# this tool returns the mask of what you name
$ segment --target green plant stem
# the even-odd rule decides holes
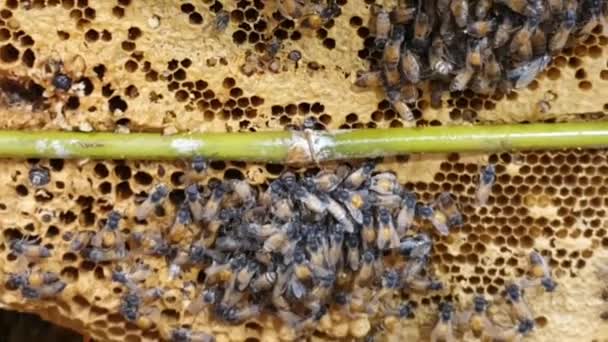
[[[608,147],[608,122],[586,122],[578,123],[534,124],[479,126],[447,126],[414,128],[343,130],[332,132],[307,131],[303,132],[278,131],[274,132],[239,133],[197,133],[166,136],[150,133],[117,134],[111,133],[101,133],[0,131],[0,157],[13,158],[81,158],[104,159],[179,159],[200,155],[210,159],[255,161],[285,163],[302,163],[341,159],[366,158],[410,153],[489,152],[525,150],[576,148],[599,148]]]

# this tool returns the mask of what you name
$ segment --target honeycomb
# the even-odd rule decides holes
[[[432,99],[425,85],[413,110],[415,122],[404,122],[393,110],[381,91],[362,90],[353,85],[358,70],[366,70],[372,57],[369,24],[371,1],[336,1],[341,13],[314,33],[283,17],[266,1],[157,1],[153,2],[65,0],[6,0],[0,10],[0,76],[2,128],[129,132],[240,131],[311,128],[319,130],[513,122],[521,123],[602,119],[608,110],[602,91],[608,78],[608,61],[604,52],[608,39],[598,26],[590,37],[556,56],[547,70],[527,87],[504,95],[484,96],[468,91],[451,93]],[[338,339],[345,328],[355,338],[373,334],[390,339],[427,339],[436,320],[438,302],[449,298],[465,309],[474,294],[482,294],[501,307],[505,284],[526,272],[527,254],[533,247],[548,259],[560,288],[555,293],[527,292],[526,297],[535,316],[536,329],[529,339],[540,341],[572,341],[583,336],[586,340],[605,341],[608,337],[608,324],[600,317],[607,308],[602,296],[605,285],[597,275],[597,267],[608,259],[605,211],[608,197],[608,158],[604,150],[566,150],[562,151],[489,154],[413,155],[382,159],[378,169],[395,171],[403,185],[428,203],[444,190],[457,195],[466,223],[446,237],[436,236],[432,258],[435,274],[450,287],[435,295],[411,296],[416,308],[415,319],[385,322],[373,330],[364,319],[337,323],[322,321],[311,339]],[[195,319],[185,311],[187,297],[181,290],[184,282],[165,279],[166,263],[153,261],[159,272],[147,282],[169,290],[158,303],[162,308],[159,328],[145,330],[127,321],[117,312],[124,289],[111,281],[112,265],[87,261],[69,250],[69,233],[96,228],[113,208],[133,214],[139,200],[161,181],[173,188],[163,214],[148,221],[148,225],[168,225],[183,196],[186,162],[127,161],[2,160],[0,168],[5,180],[1,185],[0,225],[4,239],[0,249],[3,275],[16,271],[18,262],[5,242],[25,235],[41,237],[42,244],[52,250],[52,256],[40,264],[69,284],[55,300],[27,301],[15,290],[0,292],[0,307],[32,313],[101,341],[153,341],[167,337],[166,331],[180,325],[214,334],[218,341],[290,340],[290,336],[272,315],[232,327],[201,316]],[[212,161],[209,177],[220,179],[243,179],[262,188],[288,168],[274,164]],[[474,206],[474,195],[479,166],[496,163],[497,180],[486,207]],[[64,61],[60,66],[79,86],[75,92],[53,93],[46,65],[55,60]],[[40,188],[30,183],[29,174],[33,166],[48,170],[51,182]],[[215,19],[227,13],[230,19],[225,31],[216,29]],[[123,225],[131,230],[146,228],[130,219]],[[251,60],[257,61],[252,74],[242,72]],[[327,165],[293,170],[309,174]],[[197,279],[198,274],[185,272],[183,279]]]

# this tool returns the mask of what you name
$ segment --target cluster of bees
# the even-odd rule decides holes
[[[608,15],[608,2],[599,0],[481,0],[477,1],[457,0],[408,1],[400,0],[392,10],[374,4],[369,30],[376,36],[374,49],[381,57],[377,63],[372,63],[370,71],[359,74],[355,84],[361,87],[383,87],[387,98],[395,109],[404,120],[414,120],[408,104],[414,103],[419,97],[418,87],[422,81],[430,81],[432,106],[437,107],[441,106],[441,94],[444,90],[461,91],[467,88],[479,94],[490,95],[497,91],[508,93],[511,89],[526,87],[551,63],[552,55],[559,52],[577,37],[587,37],[599,24],[604,24]]]
[[[312,332],[327,313],[338,311],[346,318],[369,317],[392,317],[406,319],[414,314],[414,305],[401,299],[406,294],[448,290],[433,274],[430,263],[434,234],[447,235],[452,227],[463,225],[463,217],[453,194],[443,192],[431,203],[421,203],[413,193],[402,187],[393,173],[376,171],[374,162],[366,162],[356,169],[344,164],[333,170],[323,170],[312,176],[299,176],[287,170],[264,189],[252,187],[247,181],[207,179],[205,159],[195,157],[185,177],[184,201],[178,205],[173,223],[165,227],[146,226],[145,230],[125,229],[125,214],[113,209],[101,223],[99,229],[68,233],[64,238],[71,252],[77,253],[90,262],[114,265],[111,279],[125,289],[117,311],[127,320],[146,330],[159,325],[161,315],[155,303],[166,293],[163,289],[145,283],[155,271],[147,262],[153,257],[166,260],[168,281],[181,279],[185,270],[200,270],[204,280],[186,280],[182,290],[191,301],[184,309],[195,317],[204,312],[219,321],[229,324],[238,324],[269,313],[278,317],[299,336]],[[470,329],[475,333],[502,339],[520,338],[530,332],[534,325],[533,317],[522,296],[525,288],[542,287],[551,292],[556,286],[546,262],[539,253],[531,252],[529,274],[507,286],[506,297],[516,323],[515,327],[503,327],[494,323],[485,313],[489,303],[483,297],[475,297],[473,308],[456,312],[453,303],[445,302],[440,305],[439,318],[431,335],[432,340],[452,340],[455,329]],[[8,275],[6,283],[9,289],[19,290],[25,299],[48,299],[60,294],[67,286],[58,274],[44,271],[39,261],[51,256],[52,251],[37,240],[24,237],[8,241],[11,253],[17,258],[21,271]],[[169,194],[169,188],[162,183],[154,187],[132,213],[135,222],[143,223],[161,209]],[[480,172],[476,197],[479,205],[485,205],[496,178],[494,165],[488,165]],[[212,335],[182,327],[171,328],[169,338],[174,341],[213,341]],[[35,166],[29,174],[30,182],[40,187],[50,182],[48,172]],[[430,232],[421,227],[433,227]],[[205,178],[206,186],[199,184]]]

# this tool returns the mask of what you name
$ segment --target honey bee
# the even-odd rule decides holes
[[[117,211],[111,211],[108,216],[106,223],[103,229],[99,232],[94,235],[91,240],[91,246],[98,248],[110,248],[119,247],[124,245],[124,240],[122,236],[122,233],[118,230],[120,221],[122,217]]]
[[[224,32],[227,28],[230,21],[230,13],[225,10],[221,10],[216,13],[213,27],[215,31],[215,32],[220,33]]]
[[[400,254],[410,259],[419,260],[426,260],[430,253],[432,246],[432,241],[427,234],[422,233],[409,237],[407,237],[400,241],[399,250]]]
[[[347,234],[345,238],[346,254],[345,258],[347,266],[353,271],[357,271],[359,268],[360,254],[359,237],[355,234]]]
[[[409,23],[414,17],[416,12],[416,8],[412,7],[408,7],[404,4],[401,3],[396,5],[390,13],[390,18],[391,22],[395,25],[403,25]]]
[[[431,33],[432,29],[431,25],[431,21],[428,15],[422,11],[418,10],[415,18],[414,27],[414,32],[412,42],[413,46],[417,48],[421,48],[427,46],[429,37]],[[420,1],[419,7],[421,3]]]
[[[79,252],[85,248],[89,243],[91,240],[91,238],[96,234],[92,231],[78,231],[70,243],[70,245],[69,250],[73,252]]]
[[[394,308],[388,308],[384,310],[384,315],[389,316],[394,316],[401,319],[406,319],[411,317],[414,313],[414,308],[411,303],[407,303]]]
[[[492,331],[489,337],[494,341],[516,342],[521,340],[532,331],[534,327],[534,323],[531,321],[523,321],[518,323],[515,327],[502,329],[496,328],[492,329]]]
[[[449,90],[453,92],[458,91],[463,91],[469,83],[474,75],[475,71],[470,65],[466,65],[465,67],[457,71],[449,86]]]
[[[362,210],[366,208],[366,197],[367,193],[360,191],[351,191],[343,189],[339,189],[334,192],[335,199],[345,207],[354,221],[360,224],[364,223],[363,222],[363,215]]]
[[[569,0],[561,21],[558,27],[554,32],[549,41],[548,47],[550,52],[554,52],[561,51],[565,46],[568,41],[569,37],[576,25],[577,17],[577,5],[575,1]],[[561,7],[562,3],[561,1],[550,1],[549,3],[551,7],[558,7],[557,4],[551,4],[554,3],[559,2],[559,6]]]
[[[393,221],[390,212],[385,208],[379,208],[377,212],[377,221],[379,225],[379,229],[377,231],[377,248],[382,251],[384,250],[397,248],[400,242],[399,237],[395,229]]]
[[[149,196],[139,206],[135,211],[135,215],[137,220],[142,221],[146,219],[154,210],[157,206],[161,205],[167,196],[169,192],[168,188],[163,184],[158,184]]]
[[[374,175],[371,179],[369,190],[373,191],[379,194],[387,195],[396,194],[401,194],[402,188],[397,179],[396,175],[392,173],[385,172]]]
[[[453,16],[458,27],[463,28],[467,26],[469,15],[469,9],[468,0],[451,0],[450,5],[450,9]]]
[[[21,257],[25,260],[29,262],[34,262],[51,256],[51,250],[48,248],[39,244],[40,238],[34,241],[28,241],[24,238],[20,239],[15,239],[9,242],[11,252],[16,256]]]
[[[221,203],[223,200],[226,193],[226,187],[222,184],[218,184],[213,190],[211,196],[204,205],[203,210],[202,217],[203,221],[208,222],[212,221],[216,216],[220,210]]]
[[[524,322],[528,321],[533,322],[534,317],[531,312],[528,306],[525,302],[523,297],[523,293],[521,287],[515,284],[509,284],[506,289],[506,296],[507,302],[510,307],[511,315],[520,322]]]
[[[324,23],[324,21],[319,12],[313,11],[313,12],[306,14],[301,18],[300,23],[301,27],[311,30],[317,30],[321,28]]]
[[[383,54],[383,60],[385,64],[389,69],[393,70],[397,68],[400,59],[401,51],[401,46],[403,42],[405,37],[405,33],[403,28],[399,27],[394,27],[392,34],[391,39],[385,44]]]
[[[551,271],[544,257],[537,252],[536,251],[532,251],[529,256],[530,260],[530,266],[529,275],[533,278],[524,280],[525,285],[521,285],[525,287],[538,285],[542,286],[547,292],[552,292],[556,289],[557,285],[553,279],[551,275]]]
[[[313,181],[317,189],[322,192],[329,193],[333,191],[338,187],[342,180],[336,173],[328,170],[324,170],[319,172],[313,179]]]
[[[342,184],[344,188],[354,190],[358,189],[364,182],[368,179],[375,168],[375,163],[371,161],[363,163],[363,165],[348,175],[344,180]]]
[[[176,243],[182,240],[190,233],[189,226],[193,222],[191,213],[188,205],[182,204],[179,208],[176,214],[176,217],[167,234],[167,237],[170,242]]]
[[[509,16],[505,16],[500,24],[498,25],[497,30],[494,36],[493,47],[496,49],[501,47],[505,45],[511,38],[511,33],[514,31],[513,24]]]
[[[203,218],[203,207],[201,203],[202,198],[197,185],[195,184],[190,184],[184,191],[186,199],[185,200],[190,210],[191,215],[195,222],[200,222]]]
[[[126,286],[130,289],[136,289],[138,284],[143,282],[151,275],[152,271],[149,266],[141,262],[138,262],[127,272],[120,270],[116,270],[112,271],[112,280],[116,282],[120,283]]]
[[[441,37],[438,36],[433,39],[430,51],[429,52],[429,61],[432,71],[443,77],[447,76],[453,72],[454,66],[450,58],[445,44]]]
[[[104,249],[95,247],[83,250],[83,255],[86,259],[95,263],[98,263],[110,261],[119,261],[124,259],[128,256],[129,252],[122,246],[118,246],[120,247],[109,249]]]
[[[489,164],[488,166],[484,167],[479,176],[479,182],[476,191],[476,198],[479,205],[486,205],[486,204],[491,192],[491,190],[496,180],[496,176],[495,167],[493,164]]]
[[[579,35],[584,37],[592,33],[593,29],[599,25],[603,25],[603,33],[605,36],[606,30],[606,7],[603,1],[595,0],[584,0],[586,1],[581,1],[582,13],[584,13],[586,18],[585,22],[578,31]]]
[[[464,223],[462,215],[455,200],[451,194],[446,192],[442,192],[438,197],[435,204],[438,209],[443,212],[447,219],[447,226],[459,226]]]
[[[229,188],[240,200],[242,204],[246,207],[251,207],[255,205],[257,194],[255,189],[246,181],[233,179],[227,182]]]
[[[153,232],[145,233],[137,232],[131,234],[130,247],[141,253],[145,255],[163,256],[167,256],[171,253],[171,248],[167,242],[163,238],[159,232]]]
[[[186,328],[179,328],[171,331],[170,341],[173,342],[215,342],[215,337],[205,332],[199,331],[192,331]]]
[[[488,36],[492,32],[496,29],[496,22],[494,18],[489,20],[482,20],[469,23],[465,32],[467,34],[474,37],[479,38],[483,38]]]
[[[33,299],[43,299],[54,298],[64,290],[67,285],[65,282],[59,280],[57,281],[35,287],[28,285],[24,285],[21,289],[21,293],[24,298]]]
[[[366,88],[377,87],[382,84],[383,77],[381,71],[369,71],[367,72],[359,73],[355,82],[355,85],[359,87]]]
[[[278,275],[276,271],[267,271],[262,273],[258,273],[256,277],[251,281],[250,288],[253,293],[259,293],[271,289],[277,280]]]
[[[313,194],[308,191],[302,186],[297,186],[299,187],[295,187],[293,194],[294,198],[302,204],[309,210],[314,213],[321,214],[325,213],[327,209],[328,204],[321,201],[319,197]]]
[[[413,223],[415,215],[416,201],[416,195],[406,190],[402,197],[401,203],[401,207],[397,215],[396,224],[396,229],[400,237],[404,236]]]
[[[381,46],[388,40],[391,29],[391,22],[389,13],[385,9],[380,6],[376,6],[375,27],[375,38],[376,46]]]
[[[478,0],[475,6],[475,16],[478,20],[482,20],[485,19],[490,12],[492,8],[493,2],[493,0]]]
[[[356,285],[362,285],[368,283],[372,278],[374,274],[374,267],[375,257],[372,251],[368,250],[361,255],[360,267],[356,275],[355,280]]]
[[[280,14],[286,18],[291,19],[295,19],[299,18],[303,15],[304,11],[306,5],[304,0],[278,0],[276,3]]]
[[[402,53],[401,58],[401,69],[406,80],[414,84],[420,81],[421,68],[421,64],[418,56],[414,52],[409,49],[405,48]]]
[[[416,214],[421,217],[430,221],[433,226],[437,231],[441,235],[447,236],[449,233],[448,219],[446,215],[440,210],[436,210],[430,206],[417,206],[416,210]]]
[[[354,227],[353,223],[350,218],[349,215],[342,205],[327,195],[326,200],[327,204],[328,202],[327,210],[336,221],[340,223],[343,227],[344,231],[351,233],[354,232]]]
[[[401,93],[395,90],[387,91],[387,97],[392,106],[402,119],[406,121],[411,122],[415,120],[414,116],[411,110],[407,104],[401,99]]]
[[[464,322],[466,323],[476,337],[491,335],[494,328],[493,324],[490,320],[487,315],[487,311],[488,303],[484,297],[480,296],[475,296],[473,302],[473,310],[465,314]]]
[[[365,211],[363,214],[363,220],[360,232],[362,244],[364,250],[368,250],[372,248],[376,244],[377,236],[377,231],[374,226],[373,217],[372,213],[369,211]]]
[[[510,52],[512,56],[516,58],[520,61],[528,61],[532,58],[533,54],[532,36],[535,28],[528,22],[514,34],[510,44]]]
[[[450,342],[456,341],[453,331],[453,319],[454,309],[451,303],[447,302],[442,302],[439,306],[439,317],[438,321],[435,325],[431,332],[430,341],[433,342],[441,341]]]
[[[542,1],[538,0],[496,0],[497,3],[500,3],[505,5],[515,12],[528,17],[538,17],[543,13],[543,8]]]

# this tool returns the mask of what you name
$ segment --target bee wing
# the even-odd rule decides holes
[[[431,221],[431,222],[440,235],[442,235],[447,236],[449,233],[449,228],[446,223],[442,222],[436,218],[432,216]]]

